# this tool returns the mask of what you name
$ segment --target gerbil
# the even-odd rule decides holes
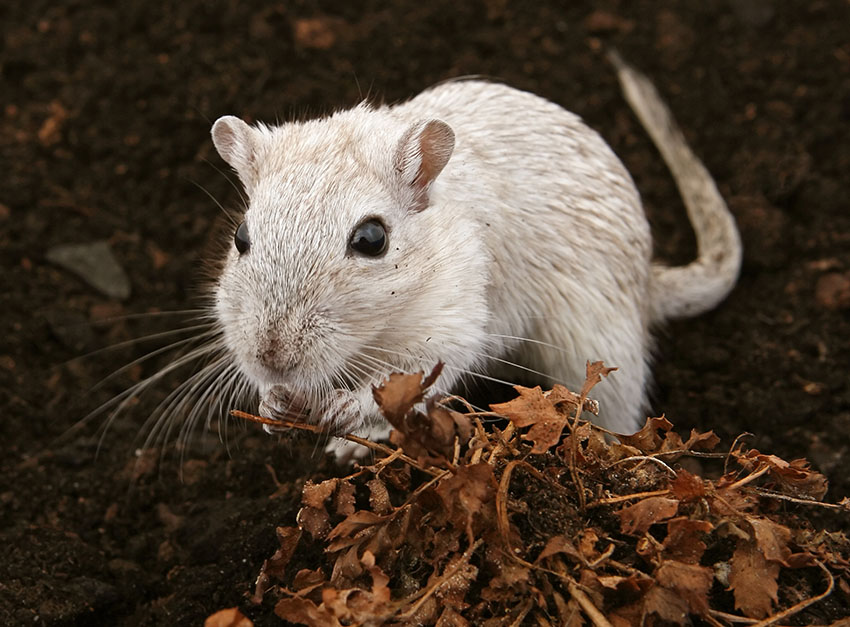
[[[742,251],[734,221],[707,170],[694,155],[649,81],[616,57],[615,62],[624,93],[673,173],[697,236],[698,259],[685,267],[667,267],[653,263],[650,231],[638,193],[628,172],[602,138],[573,114],[537,96],[496,83],[467,80],[443,83],[400,105],[375,107],[365,104],[313,121],[253,127],[230,115],[213,124],[212,137],[220,156],[236,170],[250,201],[217,283],[214,305],[228,351],[244,376],[260,391],[262,413],[271,416],[294,415],[323,425],[332,433],[352,432],[381,422],[370,388],[393,371],[428,371],[439,361],[446,363],[439,383],[445,391],[471,372],[499,376],[510,361],[573,387],[582,384],[587,360],[601,360],[620,369],[594,390],[600,404],[599,423],[620,433],[636,430],[646,415],[652,326],[666,319],[698,314],[716,306],[735,285]]]

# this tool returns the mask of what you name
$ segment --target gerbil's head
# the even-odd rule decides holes
[[[239,368],[260,391],[278,384],[317,404],[335,388],[361,389],[397,369],[431,368],[437,360],[450,361],[458,354],[480,346],[471,336],[483,335],[486,319],[484,263],[475,227],[460,205],[444,197],[443,190],[456,140],[452,128],[438,119],[404,122],[388,110],[361,106],[322,120],[271,127],[252,127],[231,115],[217,120],[212,129],[213,141],[221,157],[235,169],[250,198],[243,222],[236,229],[215,293],[216,310],[227,346]]]

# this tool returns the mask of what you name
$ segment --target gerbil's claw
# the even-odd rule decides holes
[[[259,414],[264,417],[277,420],[282,419],[293,421],[300,421],[309,415],[309,410],[304,402],[296,397],[280,386],[274,386],[265,391],[260,399]],[[263,424],[263,430],[270,435],[286,429],[283,427],[279,428],[273,425]]]

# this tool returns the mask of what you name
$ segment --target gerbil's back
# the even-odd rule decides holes
[[[445,201],[452,211],[474,212],[494,260],[491,300],[496,311],[495,320],[545,315],[550,303],[540,302],[541,290],[529,287],[529,281],[543,281],[572,301],[590,286],[630,309],[638,319],[642,319],[651,252],[651,239],[647,222],[631,177],[605,141],[576,115],[543,98],[501,84],[472,80],[443,83],[392,110],[407,119],[440,118],[453,127],[456,137],[455,151],[438,182],[433,202]],[[529,333],[528,325],[518,321],[502,327],[506,332]],[[516,306],[527,295],[521,312]],[[514,297],[502,295],[513,290]]]

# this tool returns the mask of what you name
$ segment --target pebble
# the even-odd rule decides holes
[[[74,273],[90,285],[105,295],[114,298],[123,300],[129,297],[131,290],[129,278],[113,253],[108,243],[104,241],[99,241],[87,244],[73,244],[56,246],[48,250],[46,256],[49,261]]]

